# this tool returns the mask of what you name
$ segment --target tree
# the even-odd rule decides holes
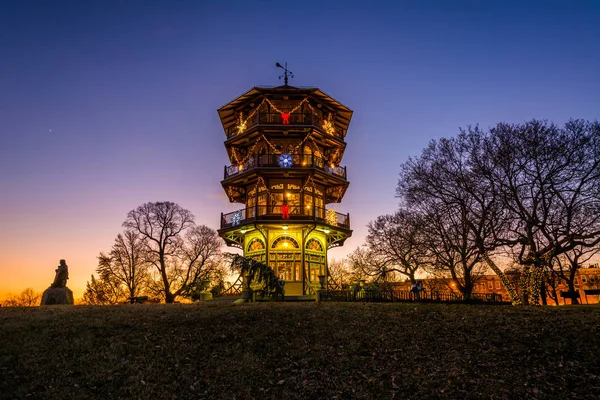
[[[539,304],[542,285],[543,271],[551,265],[552,259],[568,252],[578,246],[595,247],[600,241],[600,148],[600,124],[581,121],[571,121],[561,128],[553,124],[535,120],[522,124],[499,124],[491,130],[485,143],[485,155],[495,162],[479,170],[500,196],[503,206],[510,213],[511,223],[505,233],[506,245],[518,248],[518,261],[522,266],[520,287],[524,303]]]
[[[485,271],[481,263],[481,255],[477,245],[472,237],[469,224],[467,220],[467,213],[464,209],[437,204],[437,206],[430,206],[422,228],[425,238],[424,245],[428,250],[432,261],[427,268],[436,275],[445,278],[451,278],[456,288],[462,295],[464,300],[469,300],[476,284]]]
[[[31,288],[27,288],[22,292],[16,296],[9,295],[8,299],[4,301],[3,305],[7,307],[26,307],[39,306],[41,298],[41,293],[35,291]]]
[[[372,278],[372,280],[378,280],[387,279],[387,270],[389,266],[389,261],[379,254],[378,254],[366,245],[361,247],[357,247],[354,251],[347,256],[348,263],[351,273],[350,280],[355,282]]]
[[[129,212],[123,226],[141,235],[147,245],[147,250],[150,261],[155,267],[159,273],[166,303],[173,303],[178,296],[188,294],[219,265],[221,240],[215,231],[205,226],[196,226],[191,212],[172,202],[146,203]]]
[[[552,260],[552,262],[548,265],[550,277],[555,281],[564,281],[567,285],[568,291],[575,292],[576,290],[574,282],[578,271],[584,263],[589,261],[597,255],[600,251],[600,246],[591,247],[577,246]],[[572,304],[578,304],[578,298],[572,298]],[[553,297],[558,306],[558,297],[555,292]]]
[[[328,264],[328,274],[329,278],[328,287],[331,290],[341,290],[351,282],[352,272],[345,259],[338,260],[332,259]]]
[[[84,292],[82,300],[84,304],[93,305],[110,305],[117,304],[124,301],[127,295],[122,285],[115,281],[114,276],[110,275],[97,279],[91,274],[91,280],[86,283],[86,289]]]
[[[476,155],[481,142],[481,137],[477,131],[469,134],[463,132],[456,138],[432,141],[419,158],[412,158],[402,165],[397,194],[413,213],[421,214],[421,221],[417,226],[421,233],[421,241],[427,250],[432,260],[429,270],[446,277],[452,278],[465,299],[470,298],[476,282],[483,271],[481,263],[487,253],[499,246],[496,235],[502,228],[502,214],[492,192],[488,191],[483,180],[473,172],[470,159]]]
[[[238,273],[246,279],[245,283],[247,287],[251,286],[253,282],[260,283],[261,287],[258,291],[261,296],[271,296],[277,300],[283,300],[285,291],[284,288],[285,282],[277,277],[275,271],[266,264],[237,254],[230,253],[226,256],[231,261],[230,268],[231,272]]]
[[[410,160],[402,166],[397,193],[409,207],[424,210],[434,205],[453,212],[455,225],[459,220],[470,228],[465,240],[475,244],[481,258],[500,277],[515,303],[539,303],[544,270],[550,266],[553,259],[579,246],[595,247],[600,240],[600,124],[581,121],[571,121],[561,128],[543,121],[533,121],[523,124],[499,124],[485,133],[477,127],[464,130],[455,138],[431,142],[420,157]],[[518,299],[517,290],[492,259],[493,252],[511,248],[516,260],[521,267],[519,288],[522,299]],[[439,218],[449,219],[447,215]]]
[[[149,261],[147,253],[147,246],[142,236],[133,230],[129,229],[122,234],[118,235],[109,254],[101,253],[98,257],[99,264],[96,271],[104,282],[111,283],[118,285],[123,285],[126,289],[128,299],[132,304],[143,290],[148,278],[147,270],[149,265]]]
[[[425,246],[422,228],[423,219],[421,215],[407,209],[401,209],[392,215],[383,215],[368,224],[368,234],[366,239],[369,255],[364,260],[372,260],[368,262],[361,262],[365,267],[369,266],[369,275],[376,274],[384,278],[391,273],[396,273],[406,276],[412,283],[416,283],[416,275],[430,260]],[[356,262],[361,259],[357,253],[354,258]]]

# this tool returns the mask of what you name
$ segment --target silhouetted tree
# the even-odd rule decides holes
[[[423,217],[418,213],[405,209],[401,209],[392,215],[383,215],[368,224],[368,234],[366,240],[366,245],[368,249],[368,254],[363,263],[369,275],[376,274],[385,280],[389,274],[397,273],[408,278],[412,283],[416,283],[416,275],[430,260],[423,233]],[[356,253],[356,261],[361,259]]]
[[[143,237],[138,233],[133,230],[129,229],[122,234],[118,235],[109,254],[101,253],[98,257],[98,265],[97,272],[104,282],[111,282],[125,287],[128,299],[131,303],[135,303],[135,297],[137,297],[145,290],[144,286],[148,279],[148,275],[147,270],[150,265],[147,250],[147,245]]]
[[[571,121],[562,128],[542,121],[532,121],[524,124],[499,124],[485,133],[476,127],[461,131],[457,138],[432,141],[419,158],[411,159],[403,165],[398,186],[398,195],[409,207],[424,211],[433,204],[452,211],[454,226],[459,222],[470,227],[465,240],[475,245],[481,257],[500,278],[509,291],[514,303],[539,303],[544,269],[551,265],[552,259],[578,246],[593,247],[600,241],[600,124],[581,121]],[[516,289],[492,259],[493,252],[510,248],[521,268],[520,292],[522,299],[518,299]],[[449,220],[447,215],[439,217]]]
[[[486,141],[484,154],[495,162],[478,170],[489,182],[493,182],[493,188],[500,196],[503,206],[510,214],[511,222],[505,232],[506,244],[518,248],[518,261],[522,266],[520,287],[524,302],[538,304],[542,287],[543,271],[551,265],[552,259],[579,246],[588,247],[596,246],[600,239],[600,124],[581,121],[570,121],[562,128],[544,121],[534,121],[523,124],[500,124],[491,130]]]
[[[83,295],[82,302],[89,305],[111,305],[120,303],[125,301],[127,295],[123,288],[123,286],[114,280],[114,276],[107,276],[103,278],[96,279],[93,274],[91,276],[91,280],[86,283],[86,288]]]
[[[140,234],[145,240],[150,261],[156,268],[160,275],[165,302],[170,303],[174,302],[176,297],[193,291],[200,281],[210,274],[219,264],[221,240],[215,231],[205,226],[196,226],[191,212],[172,202],[146,203],[129,212],[123,226]]]
[[[39,306],[41,298],[41,293],[37,292],[31,288],[27,288],[18,295],[14,296],[10,295],[8,299],[3,302],[3,306],[8,307],[26,307]]]

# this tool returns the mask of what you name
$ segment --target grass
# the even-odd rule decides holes
[[[466,398],[470,399],[559,398],[598,398],[600,394],[600,306],[538,307],[345,303],[269,303],[234,306],[217,302],[195,305],[125,305],[106,307],[84,306],[60,306],[36,308],[0,308],[0,399],[96,399],[119,398],[146,399],[341,399]]]

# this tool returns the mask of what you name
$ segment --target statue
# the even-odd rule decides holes
[[[51,285],[51,288],[65,288],[66,286],[66,282],[68,279],[68,267],[65,260],[61,259],[58,267],[55,271],[56,273],[54,281]]]
[[[43,294],[41,302],[41,305],[47,305],[74,304],[72,291],[66,287],[66,283],[69,277],[68,274],[68,267],[65,260],[61,259],[58,267],[55,271],[55,277],[53,282],[50,286]]]

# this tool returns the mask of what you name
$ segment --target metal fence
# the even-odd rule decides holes
[[[470,299],[464,299],[462,295],[454,292],[428,291],[426,290],[418,292],[394,289],[377,289],[357,287],[353,289],[335,290],[327,290],[319,292],[319,301],[351,302],[355,301],[364,302],[432,302],[455,303],[503,303],[501,294],[472,293]]]

